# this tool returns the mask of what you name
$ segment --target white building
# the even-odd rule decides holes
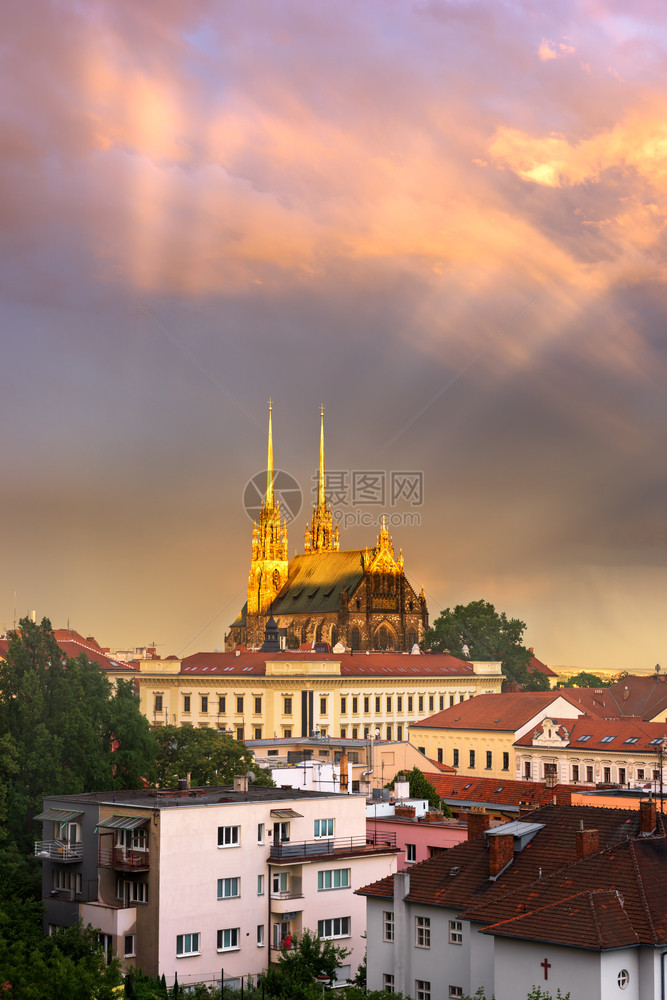
[[[497,1000],[523,1000],[534,986],[588,1000],[663,1000],[667,986],[667,842],[664,819],[647,799],[639,811],[602,809],[577,806],[544,806],[512,823],[480,831],[478,835],[440,855],[361,890],[367,899],[368,988],[401,991],[417,1000],[448,1000],[473,994],[480,987]],[[470,818],[480,829],[480,813]]]
[[[335,939],[351,951],[339,978],[354,974],[364,957],[365,903],[353,890],[396,871],[396,849],[367,842],[364,797],[248,786],[242,777],[233,786],[162,791],[150,790],[48,797],[44,801],[44,839],[35,845],[35,854],[43,860],[43,893],[47,926],[66,926],[80,919],[98,928],[109,955],[118,955],[126,966],[136,966],[151,976],[165,975],[169,983],[177,972],[180,984],[220,981],[223,969],[225,982],[250,974],[257,975],[307,928],[327,939]]]

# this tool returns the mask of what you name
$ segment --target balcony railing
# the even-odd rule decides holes
[[[34,851],[36,857],[61,862],[77,862],[83,860],[83,847],[82,843],[71,844],[61,841],[53,840],[35,842]]]
[[[373,833],[366,835],[324,839],[309,841],[292,841],[273,844],[270,849],[270,858],[275,859],[282,859],[307,856],[333,855],[342,852],[359,851],[359,853],[374,851],[382,847],[396,847],[396,834],[392,832]]]
[[[127,851],[122,848],[107,848],[100,846],[98,853],[98,865],[101,867],[112,868],[117,870],[130,871],[148,870],[150,867],[148,851]]]

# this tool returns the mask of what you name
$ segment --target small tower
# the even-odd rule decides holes
[[[274,497],[274,479],[272,433],[272,401],[269,399],[269,414],[266,491],[264,500],[260,508],[259,525],[254,523],[252,537],[252,550],[247,599],[247,614],[267,613],[274,598],[286,582],[288,574],[287,529],[285,520],[281,523],[279,503]]]
[[[338,527],[333,525],[331,507],[326,501],[324,439],[324,409],[322,405],[320,413],[321,419],[319,464],[318,477],[318,491],[317,502],[313,509],[311,526],[306,529],[305,540],[305,553],[314,553],[339,550],[339,532]]]

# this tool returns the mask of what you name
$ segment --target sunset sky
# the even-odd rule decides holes
[[[346,503],[347,521],[388,512],[413,585],[425,588],[432,618],[444,607],[483,598],[527,622],[526,641],[546,663],[635,670],[664,661],[667,582],[667,351],[665,267],[667,200],[667,8],[656,0],[540,3],[493,0],[282,0],[32,0],[3,9],[0,218],[2,473],[1,487],[0,626],[31,610],[116,648],[156,643],[162,655],[223,647],[225,632],[245,599],[252,527],[241,502],[246,481],[265,467],[267,400],[273,398],[275,463],[301,483],[305,506],[289,529],[289,550],[301,552],[317,458],[320,402],[326,406],[327,466],[334,472],[423,472],[423,506]],[[341,548],[373,545],[377,527],[356,523],[341,530]]]

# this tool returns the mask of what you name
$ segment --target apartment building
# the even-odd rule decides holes
[[[376,845],[366,831],[365,799],[357,796],[254,787],[239,777],[233,787],[94,793],[44,798],[44,811],[36,818],[44,823],[43,839],[35,844],[35,855],[42,860],[45,928],[70,925],[80,919],[97,927],[108,956],[118,956],[125,967],[134,966],[155,977],[164,974],[170,983],[176,973],[180,984],[220,981],[223,970],[225,982],[260,972],[277,959],[281,948],[308,928],[326,939],[335,939],[351,951],[340,977],[353,976],[365,953],[365,903],[353,890],[396,871],[396,848],[385,839]]]

